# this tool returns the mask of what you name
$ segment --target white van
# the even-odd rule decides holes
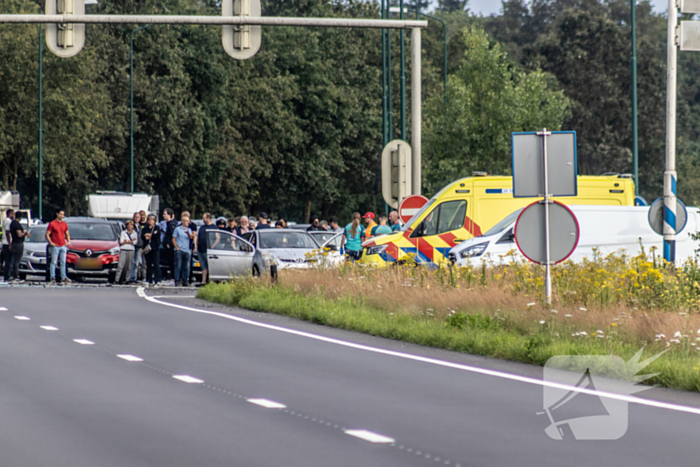
[[[569,259],[579,262],[586,258],[593,259],[593,248],[597,248],[601,255],[605,256],[611,253],[625,251],[627,255],[636,256],[641,252],[640,241],[648,255],[651,247],[657,247],[657,256],[663,256],[663,237],[652,230],[648,221],[649,207],[615,206],[585,206],[568,206],[574,213],[578,221],[580,229],[579,243]],[[514,226],[521,209],[509,215],[480,237],[473,238],[461,243],[450,251],[449,260],[458,267],[477,264],[486,257],[498,264],[511,262],[512,258],[527,261],[519,251],[514,239]],[[689,206],[687,224],[676,240],[676,264],[680,265],[687,259],[695,256],[695,251],[700,245],[689,236],[700,228],[700,209]]]

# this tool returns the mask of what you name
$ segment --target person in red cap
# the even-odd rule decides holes
[[[374,213],[370,212],[367,212],[362,218],[364,219],[367,225],[366,229],[365,230],[365,236],[367,239],[372,238],[371,232],[373,227],[377,225],[374,221],[375,217]]]

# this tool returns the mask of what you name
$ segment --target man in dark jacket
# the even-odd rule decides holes
[[[174,248],[172,244],[172,239],[173,233],[178,224],[173,211],[171,208],[166,208],[163,214],[163,217],[166,222],[165,234],[163,240],[163,245],[167,260],[169,269],[167,278],[171,279],[174,278]]]

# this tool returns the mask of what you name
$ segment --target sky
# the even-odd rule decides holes
[[[469,10],[477,14],[481,13],[485,16],[499,12],[501,8],[501,0],[469,0]],[[668,0],[651,0],[655,12],[663,13],[667,11],[668,4]]]

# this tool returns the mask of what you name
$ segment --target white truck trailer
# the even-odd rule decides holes
[[[159,211],[159,197],[156,195],[150,195],[143,193],[131,193],[111,191],[98,191],[97,193],[88,195],[88,215],[91,217],[103,218],[103,219],[124,221],[132,218],[133,214],[142,210],[149,214],[154,214],[158,219]]]

